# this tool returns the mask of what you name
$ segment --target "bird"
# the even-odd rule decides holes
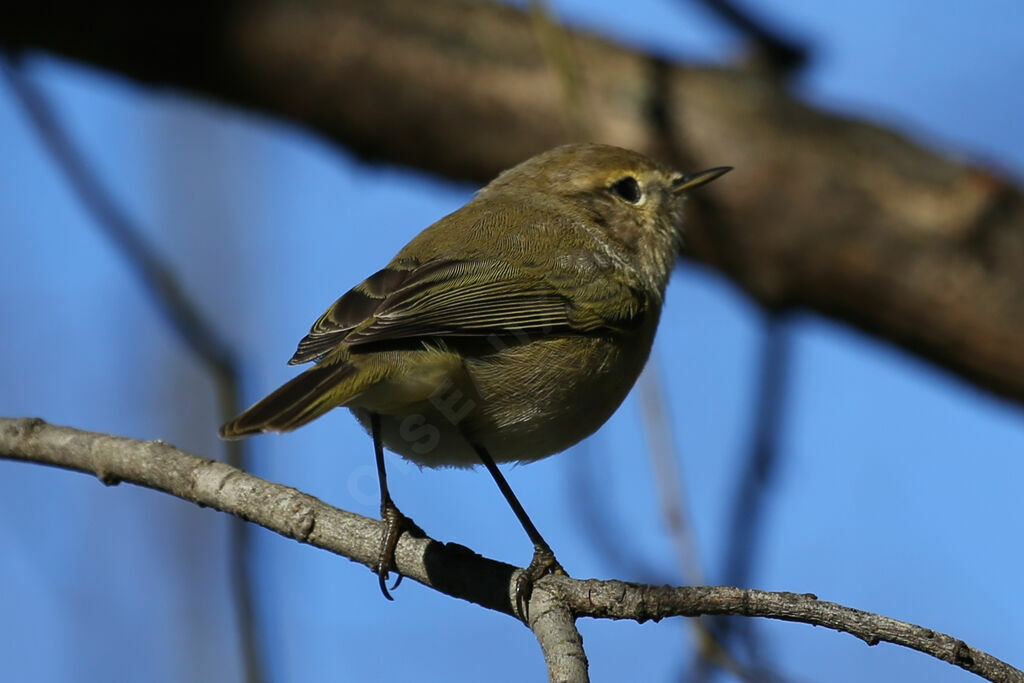
[[[348,408],[372,438],[381,493],[382,538],[375,570],[383,596],[391,599],[387,584],[401,532],[423,532],[397,508],[388,491],[383,448],[425,467],[486,467],[535,547],[534,554],[515,591],[519,602],[526,600],[533,583],[547,573],[566,573],[505,480],[496,463],[527,463],[564,451],[597,430],[621,404],[646,364],[658,323],[667,284],[682,244],[683,202],[686,193],[732,170],[725,166],[686,175],[632,150],[595,143],[572,143],[540,153],[499,174],[464,206],[421,231],[385,266],[342,295],[313,324],[288,363],[313,365],[222,426],[221,438],[234,439],[258,433],[291,431],[338,407]]]

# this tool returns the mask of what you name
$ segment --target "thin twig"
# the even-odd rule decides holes
[[[228,345],[190,300],[171,267],[144,238],[142,233],[115,203],[66,132],[43,92],[13,64],[0,58],[0,66],[10,87],[45,147],[88,212],[93,216],[95,224],[116,246],[170,327],[213,377],[217,388],[220,417],[225,422],[240,411],[238,364]],[[249,571],[250,526],[240,522],[229,524],[229,565],[246,680],[250,683],[259,683],[264,680],[257,641],[253,599],[254,589]],[[245,469],[244,442],[232,441],[225,444],[227,462],[236,468]]]
[[[761,617],[812,624],[851,634],[872,646],[882,642],[889,642],[925,653],[993,681],[1024,683],[1024,672],[951,636],[895,619],[821,600],[812,594],[762,591],[721,586],[695,587],[647,586],[611,581],[582,580],[578,581],[563,580],[558,576],[562,596],[575,612],[598,618],[655,620],[671,616],[694,616],[710,614],[724,614]]]
[[[45,464],[93,474],[108,485],[127,481],[239,516],[282,535],[330,551],[372,568],[377,558],[382,523],[334,508],[294,489],[266,481],[225,464],[191,455],[159,441],[149,442],[49,425],[38,418],[0,418],[0,458]],[[722,587],[679,587],[646,585],[616,581],[580,580],[550,575],[537,580],[529,608],[536,619],[545,608],[540,598],[556,600],[574,616],[645,621],[669,617],[720,614],[764,617],[816,625],[851,634],[871,645],[888,642],[920,651],[999,683],[1024,683],[1024,672],[951,636],[922,627],[818,599],[813,595]],[[518,569],[477,555],[465,547],[402,534],[396,552],[396,568],[402,575],[439,591],[518,618],[515,602]],[[566,655],[566,650],[550,643],[541,649]],[[557,637],[573,637],[556,627]],[[536,631],[538,638],[550,637]],[[566,623],[558,617],[552,623]]]

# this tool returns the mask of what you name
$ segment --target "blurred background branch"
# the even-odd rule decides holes
[[[777,72],[781,76],[788,77],[799,71],[808,62],[808,52],[807,48],[770,27],[764,20],[754,15],[749,8],[744,7],[731,0],[691,0],[703,7],[737,30],[747,38],[753,55],[751,61],[755,65]]]

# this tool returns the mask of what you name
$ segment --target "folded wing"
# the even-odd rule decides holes
[[[500,335],[589,333],[605,328],[619,327],[642,314],[645,302],[632,290],[627,292],[628,304],[623,308],[619,297],[616,310],[604,311],[604,301],[581,301],[579,294],[587,292],[588,288],[568,292],[554,286],[539,273],[498,260],[467,260],[436,259],[421,263],[399,261],[369,277],[335,302],[314,324],[289,362],[293,364],[317,360],[341,343],[353,348],[397,340]]]

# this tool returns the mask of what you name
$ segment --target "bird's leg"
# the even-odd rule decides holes
[[[371,413],[371,431],[374,444],[381,503],[381,518],[384,525],[377,562],[374,569],[378,576],[380,589],[386,599],[393,600],[386,583],[391,569],[396,569],[397,578],[391,590],[397,588],[403,578],[395,566],[395,553],[399,537],[403,531],[408,531],[416,535],[425,536],[424,532],[412,520],[401,513],[391,498],[387,486],[387,478],[382,445],[380,416],[376,413]]]
[[[485,448],[474,444],[474,448],[480,460],[487,469],[534,545],[535,551],[530,564],[518,577],[516,589],[516,599],[519,612],[525,620],[527,612],[526,608],[534,582],[549,573],[568,575],[558,562],[552,550],[532,522],[494,461]]]

